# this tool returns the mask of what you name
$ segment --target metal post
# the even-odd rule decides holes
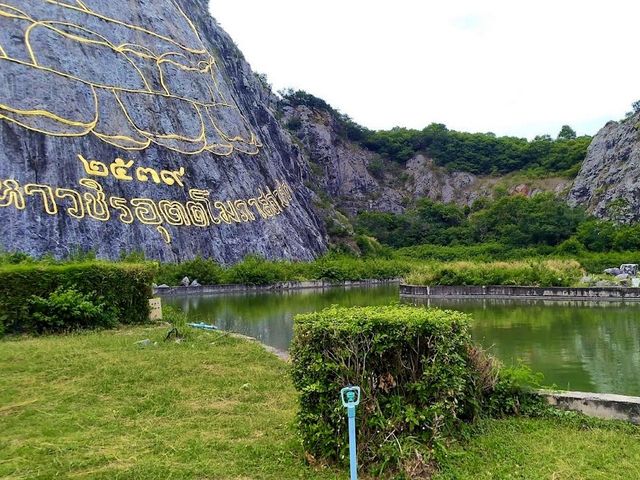
[[[350,480],[357,480],[357,454],[355,422],[356,414],[356,408],[360,402],[360,387],[346,387],[341,390],[341,399],[344,407],[347,408],[348,418],[349,447],[350,457]]]

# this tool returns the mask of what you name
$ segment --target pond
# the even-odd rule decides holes
[[[627,304],[607,302],[556,302],[537,300],[530,301],[437,299],[418,303],[465,311],[473,316],[472,333],[473,339],[509,366],[521,362],[544,375],[544,383],[562,389],[640,396],[640,304]],[[317,290],[307,290],[243,295],[168,297],[163,300],[165,304],[175,306],[187,312],[191,320],[212,323],[220,328],[254,337],[266,344],[281,350],[287,350],[292,337],[293,318],[296,314],[313,311],[335,304],[345,306],[381,305],[398,302],[398,286],[387,286]]]

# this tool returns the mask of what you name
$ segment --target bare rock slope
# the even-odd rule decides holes
[[[142,249],[151,259],[182,260],[200,254],[228,264],[254,252],[270,258],[310,259],[326,249],[326,236],[312,205],[312,194],[303,184],[308,175],[306,163],[273,114],[271,93],[262,86],[230,38],[209,15],[207,0],[102,1],[98,0],[47,2],[32,0],[5,0],[0,7],[0,242],[4,249],[64,255],[76,248],[93,249],[102,257],[115,258],[123,251]]]
[[[594,137],[581,170],[574,183],[568,197],[571,204],[584,206],[597,216],[603,218],[611,218],[619,221],[628,222],[640,220],[640,113],[621,122],[610,122]]]

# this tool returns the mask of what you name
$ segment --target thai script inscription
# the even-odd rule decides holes
[[[108,167],[105,163],[95,160],[88,160],[82,155],[77,155],[82,164],[87,175],[99,177],[107,177],[111,176],[117,180],[124,181],[134,181],[133,173],[134,160],[126,161],[120,158],[116,158]],[[155,169],[147,167],[137,167],[135,170],[135,178],[141,182],[147,182],[151,181],[157,184],[162,184],[170,186],[176,185],[180,187],[184,187],[183,178],[186,170],[182,167],[175,171],[163,170],[158,171]]]
[[[44,184],[30,184],[22,185],[15,179],[0,180],[0,208],[13,208],[17,210],[25,210],[28,201],[32,198],[41,202],[44,211],[49,215],[58,215],[63,211],[68,216],[78,220],[90,218],[95,221],[106,222],[113,219],[125,224],[139,223],[154,226],[168,244],[172,240],[167,227],[184,227],[207,228],[217,225],[250,223],[260,219],[270,219],[281,214],[292,204],[293,192],[287,183],[278,181],[273,189],[267,186],[258,189],[257,195],[251,198],[228,200],[211,199],[211,194],[208,190],[192,189],[188,190],[188,201],[168,200],[155,200],[148,198],[137,198],[127,199],[115,196],[107,196],[100,184],[93,179],[83,178],[79,182],[81,188],[59,188]]]

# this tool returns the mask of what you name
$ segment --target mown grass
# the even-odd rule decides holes
[[[17,479],[75,478],[100,479],[308,479],[315,480],[348,478],[347,472],[307,465],[295,431],[296,396],[288,375],[288,366],[255,344],[216,332],[194,332],[184,343],[163,342],[167,327],[134,327],[114,331],[0,341],[0,478]],[[513,419],[482,422],[468,442],[455,446],[444,460],[438,479],[595,479],[640,478],[640,428],[614,423],[586,421],[578,419]],[[148,338],[159,344],[139,348],[134,342]]]
[[[475,428],[471,440],[450,450],[434,480],[487,480],[502,479],[551,480],[624,480],[640,478],[640,428],[619,422],[597,421],[576,415],[575,417],[543,418],[532,419],[518,418],[485,421]]]
[[[306,465],[293,425],[296,397],[288,378],[287,366],[258,345],[215,333],[196,333],[185,343],[163,342],[167,328],[138,328],[123,330],[0,342],[0,478],[25,479],[45,478],[138,479],[243,479],[336,478],[335,472],[312,469]],[[134,343],[147,338],[159,343],[142,349]]]

